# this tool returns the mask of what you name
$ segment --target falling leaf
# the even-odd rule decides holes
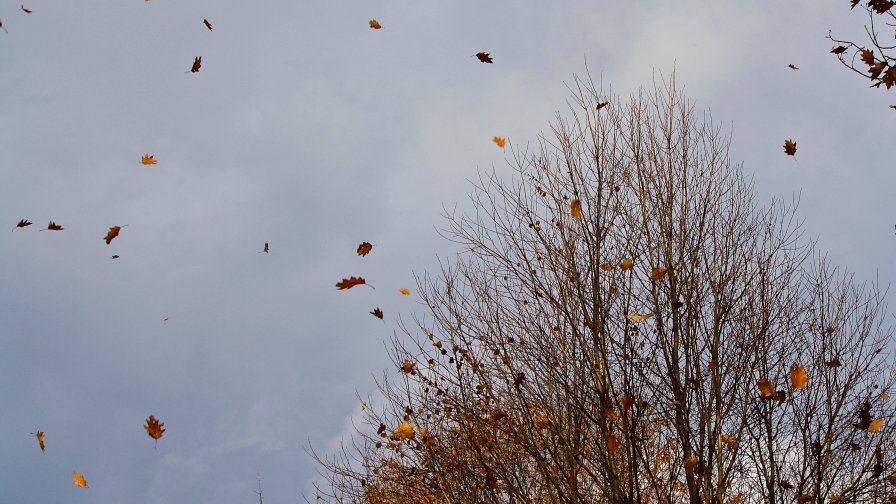
[[[42,452],[45,452],[44,432],[39,430],[35,433],[33,433],[36,437],[39,443],[39,446]]]
[[[401,422],[393,431],[392,435],[393,439],[400,440],[406,439],[410,439],[414,438],[415,434],[415,425],[407,422]]]
[[[496,145],[502,148],[504,148],[506,143],[506,138],[503,138],[498,136],[494,136],[492,140]]]
[[[794,156],[797,149],[796,147],[796,143],[791,139],[786,139],[784,145],[783,144],[784,150],[787,155]]]
[[[411,374],[415,369],[415,363],[409,359],[406,359],[402,361],[401,371],[406,374]]]
[[[649,278],[653,281],[658,281],[663,279],[667,273],[667,269],[662,267],[655,267],[652,271]]]
[[[209,31],[213,31],[212,26],[211,24],[207,19],[203,18],[203,23]]]
[[[378,30],[382,28],[382,27],[379,22],[375,19],[371,19],[369,22],[369,26],[370,28]]]
[[[808,375],[805,367],[801,365],[797,365],[790,368],[790,376],[793,389],[800,389],[806,386],[808,382]]]
[[[117,259],[121,256],[117,255],[113,255],[112,257],[111,255],[111,259]]]
[[[721,434],[719,439],[722,444],[725,444],[728,449],[732,450],[736,449],[740,441],[734,436],[726,434]]]
[[[146,420],[146,425],[143,426],[149,436],[154,439],[156,444],[159,438],[160,439],[164,433],[166,429],[162,427],[166,424],[157,420],[152,414]]]
[[[104,239],[107,245],[110,244],[113,239],[118,236],[121,228],[120,226],[111,226]]]
[[[372,250],[373,246],[371,243],[365,241],[365,242],[360,243],[356,251],[358,256],[366,256]]]
[[[856,429],[861,430],[868,430],[872,423],[872,418],[870,412],[871,406],[870,402],[866,400],[856,413],[856,415],[858,418],[858,422],[854,423],[853,425]]]
[[[15,227],[18,228],[23,228],[32,225],[32,222],[25,219],[21,219],[16,225]]]
[[[607,448],[613,453],[619,452],[619,443],[617,438],[613,432],[608,432],[606,436],[606,440],[605,440]]]
[[[705,470],[704,463],[701,459],[696,456],[692,455],[693,456],[686,457],[683,461],[684,468],[689,472],[699,475],[703,474]]]
[[[874,420],[869,424],[869,425],[867,429],[868,432],[877,432],[884,424],[884,420],[883,418],[879,418]]]
[[[480,60],[478,61],[485,63],[489,63],[489,64],[493,63],[493,59],[491,58],[489,53],[485,52],[478,52],[475,56]]]
[[[573,199],[569,204],[570,211],[572,217],[578,219],[582,217],[582,210],[580,201],[577,199]]]
[[[195,73],[199,72],[201,65],[201,56],[196,56],[190,70],[191,73]]]
[[[642,321],[650,318],[654,316],[654,314],[650,313],[652,314],[630,314],[626,315],[627,318],[632,320],[635,321]]]
[[[48,225],[47,230],[60,231],[65,229],[61,226],[50,220]]]
[[[887,400],[891,397],[890,396],[887,392],[883,392],[878,396],[883,400]]]
[[[401,294],[406,296],[410,295],[410,293],[409,289],[405,288],[400,288],[399,291]]]
[[[775,396],[775,392],[773,384],[769,380],[765,378],[760,378],[757,383],[757,387],[759,388],[761,395],[763,399],[770,399]]]
[[[843,53],[847,51],[847,47],[840,45],[837,46],[831,49],[830,53],[832,53],[838,55]]]
[[[26,13],[29,14],[31,14],[33,11],[24,7],[24,5],[21,5],[21,10]]]
[[[624,259],[619,263],[619,267],[624,271],[631,269],[633,266],[633,260],[629,259]]]
[[[343,280],[336,284],[337,289],[340,290],[349,289],[355,286],[359,285],[366,284],[366,280],[361,277],[353,277],[345,278]]]
[[[263,248],[262,253],[269,253],[269,243],[267,242],[265,242]]]
[[[603,263],[599,265],[600,268],[605,271],[610,272],[614,270],[614,267],[611,265],[607,263]]]
[[[787,67],[792,70],[799,70],[799,68],[793,64],[788,64]]]
[[[72,477],[75,484],[80,487],[84,487],[86,488],[88,486],[86,480],[83,475],[76,471],[74,471]]]
[[[603,101],[605,102],[601,102],[596,105],[596,110],[599,110],[609,105],[609,101]]]
[[[144,165],[153,165],[157,164],[157,160],[155,158],[154,160],[154,155],[146,154],[141,157],[141,163]]]
[[[378,307],[376,307],[373,311],[369,312],[369,313],[382,320],[384,318],[384,314],[382,310]]]

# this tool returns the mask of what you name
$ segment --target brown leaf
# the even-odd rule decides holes
[[[797,365],[790,368],[790,376],[793,389],[800,389],[806,386],[808,382],[808,375],[805,367],[801,365]]]
[[[619,443],[617,438],[612,431],[607,433],[606,438],[606,445],[609,450],[613,453],[619,452]]]
[[[834,359],[827,361],[825,361],[825,366],[829,368],[837,368],[841,366],[839,359],[835,357]]]
[[[143,426],[149,436],[154,439],[156,444],[159,438],[160,439],[166,430],[162,427],[166,424],[157,420],[152,414],[146,420],[146,425]]]
[[[44,432],[39,430],[35,433],[33,433],[36,437],[39,443],[39,446],[42,452],[45,452]]]
[[[784,150],[787,155],[794,156],[797,149],[796,144],[792,139],[786,139],[783,146]]]
[[[113,239],[118,236],[121,228],[120,226],[111,226],[104,239],[107,245],[110,244]]]
[[[349,289],[355,286],[359,285],[366,284],[365,278],[352,276],[346,279],[346,278],[336,284],[337,290]]]
[[[21,10],[26,13],[29,14],[31,14],[33,11],[29,9],[24,7],[24,5],[21,5]]]
[[[875,57],[873,51],[868,49],[862,49],[860,52],[860,58],[862,62],[870,66],[875,64]]]
[[[603,270],[609,272],[613,271],[614,269],[615,268],[611,265],[607,263],[601,263],[599,267]]]
[[[868,430],[872,423],[872,417],[870,413],[871,404],[867,399],[856,413],[858,421],[852,425],[859,430]]]
[[[48,225],[47,230],[51,230],[56,231],[64,230],[65,229],[61,226],[50,220]]]
[[[23,228],[32,225],[32,222],[25,219],[21,219],[16,225],[16,228]]]
[[[667,269],[662,267],[655,267],[652,271],[649,278],[653,281],[658,281],[663,279],[667,273]]]
[[[372,250],[373,246],[371,243],[364,241],[358,246],[357,251],[357,255],[360,256],[365,256]]]
[[[371,19],[369,22],[369,28],[378,30],[382,28],[382,27],[379,22],[375,19]]]
[[[840,45],[839,45],[835,47],[829,52],[838,55],[843,53],[847,51],[847,47]]]
[[[201,56],[196,56],[190,70],[191,73],[195,73],[199,72],[201,65]]]
[[[619,263],[619,267],[624,271],[631,269],[633,266],[633,260],[629,259],[624,259]]]
[[[406,359],[402,362],[401,371],[406,374],[410,374],[415,371],[415,363],[408,359]]]
[[[793,64],[788,64],[788,68],[792,70],[799,70],[799,68]]]
[[[262,252],[265,253],[269,253],[269,243],[265,241]]]
[[[493,63],[493,59],[491,58],[489,53],[485,52],[480,52],[475,55],[479,60],[480,62],[492,64]]]
[[[573,199],[568,205],[570,209],[572,217],[578,219],[582,217],[582,210],[580,201],[577,199]]]
[[[757,384],[759,390],[763,399],[770,399],[774,397],[775,393],[774,387],[772,383],[768,379],[764,378],[760,378]]]
[[[117,259],[121,256],[117,255],[113,255],[112,257],[111,255],[111,259]]]
[[[203,18],[203,23],[209,31],[213,31],[212,26],[211,24],[207,19]]]
[[[605,102],[601,102],[596,105],[596,110],[599,110],[609,105],[609,101],[603,101]]]
[[[373,311],[369,312],[369,313],[382,320],[384,318],[384,314],[382,310],[378,307],[376,307]]]

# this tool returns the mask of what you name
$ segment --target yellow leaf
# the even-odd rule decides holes
[[[410,293],[409,289],[405,288],[400,288],[399,291],[402,294],[408,296]]]
[[[582,213],[581,204],[578,199],[574,199],[569,203],[569,207],[571,211],[571,216],[574,218],[582,218]]]
[[[402,422],[393,430],[392,437],[397,440],[410,439],[414,438],[415,434],[415,425],[407,422]]]
[[[370,28],[380,30],[382,27],[379,22],[375,19],[370,19],[369,24]]]
[[[499,147],[504,148],[506,143],[506,138],[503,138],[498,136],[494,136],[492,140],[493,142],[499,146]]]
[[[142,165],[153,165],[157,164],[157,160],[156,159],[155,160],[153,155],[147,154],[142,156],[141,161]]]
[[[808,382],[808,377],[806,369],[801,365],[791,367],[790,372],[790,376],[793,388],[798,389],[805,387]]]
[[[877,432],[884,425],[884,421],[883,418],[879,418],[872,421],[867,430],[869,432]]]
[[[72,477],[75,484],[80,487],[87,487],[87,483],[86,480],[83,475],[79,473],[76,471],[74,471]]]
[[[641,321],[645,320],[654,316],[654,314],[650,313],[652,314],[632,314],[626,315],[626,317],[634,321]]]

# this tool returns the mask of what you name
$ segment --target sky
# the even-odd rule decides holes
[[[876,89],[837,63],[826,35],[861,38],[864,16],[843,1],[644,0],[639,2],[379,1],[84,0],[77,2],[30,0],[21,11],[19,1],[0,0],[0,101],[0,219],[11,229],[24,217],[35,225],[0,234],[0,502],[255,503],[258,476],[267,504],[303,502],[318,471],[307,448],[328,454],[350,435],[361,397],[375,392],[373,379],[389,369],[386,348],[400,318],[426,313],[415,298],[415,279],[457,251],[439,235],[445,208],[466,209],[476,172],[491,170],[510,178],[509,153],[490,141],[498,134],[521,148],[549,130],[556,113],[564,114],[572,75],[589,73],[623,99],[672,71],[701,116],[705,111],[732,136],[731,156],[755,182],[758,204],[797,198],[805,233],[832,262],[886,288],[896,279],[896,173],[892,160],[896,92]],[[151,413],[167,425],[156,449],[142,426]],[[334,283],[356,274],[376,287],[337,291]],[[102,240],[109,227],[119,225],[121,234],[108,245]],[[787,137],[798,143],[795,158],[782,153]],[[363,259],[354,251],[362,240],[375,244]],[[74,486],[72,471],[83,473],[89,488]],[[42,453],[32,432],[45,431],[46,451]],[[490,52],[494,64],[479,63],[476,52]],[[39,233],[51,219],[66,229]],[[378,305],[386,313],[383,322],[367,313]],[[142,166],[143,154],[153,154],[159,164]],[[203,57],[199,73],[188,72],[196,56]],[[372,17],[384,28],[369,29]]]

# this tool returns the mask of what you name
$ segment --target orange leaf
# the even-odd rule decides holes
[[[86,487],[88,486],[86,480],[83,475],[79,473],[76,471],[74,471],[72,477],[75,484],[80,487]]]
[[[107,245],[110,244],[113,239],[118,236],[121,228],[120,226],[111,226],[104,239]]]
[[[410,374],[415,371],[415,363],[408,359],[406,359],[402,362],[401,371],[406,374]]]
[[[361,277],[356,277],[352,276],[337,283],[336,286],[338,290],[349,289],[355,286],[359,285],[366,284],[366,280]]]
[[[624,271],[631,269],[633,266],[633,260],[629,259],[625,259],[619,263],[619,267]]]
[[[154,160],[154,155],[146,154],[141,157],[141,163],[144,165],[153,165],[157,164],[157,160],[155,158]]]
[[[663,279],[667,272],[667,268],[657,267],[652,270],[650,277],[651,281],[658,281]]]
[[[382,320],[384,318],[384,314],[382,310],[378,307],[376,307],[373,311],[369,312],[369,313]]]
[[[497,136],[494,136],[492,140],[496,145],[502,148],[504,148],[506,143],[506,138],[501,137]]]
[[[570,209],[572,217],[577,219],[582,217],[582,213],[581,204],[578,199],[573,199],[568,205]]]
[[[40,449],[43,451],[41,452],[45,451],[44,432],[39,430],[33,435],[35,435],[39,443]]]
[[[405,288],[400,288],[399,291],[402,295],[408,296],[410,293],[409,289]]]
[[[392,435],[393,439],[400,440],[406,439],[410,439],[414,438],[415,434],[415,425],[407,422],[401,422],[393,431]]]
[[[808,375],[805,367],[801,365],[797,365],[790,368],[790,376],[793,389],[800,389],[806,386],[808,382]]]
[[[195,73],[199,72],[201,65],[201,56],[196,56],[190,70],[191,73]]]
[[[654,316],[654,314],[650,313],[652,314],[632,314],[626,315],[626,317],[634,321],[641,321],[645,320]]]
[[[493,61],[489,53],[485,52],[478,52],[475,56],[477,57],[480,62],[487,63],[491,64]]]
[[[365,241],[360,244],[357,249],[357,255],[360,256],[365,256],[372,250],[373,246],[371,243]]]
[[[382,28],[382,27],[379,22],[375,19],[370,19],[369,24],[370,28],[378,30]]]
[[[870,424],[867,429],[868,432],[876,432],[881,429],[880,428],[884,426],[884,420],[883,418],[880,418],[873,420]]]
[[[796,147],[796,143],[791,139],[786,139],[784,145],[784,150],[787,155],[794,156],[797,149]]]
[[[162,428],[165,424],[164,422],[160,422],[151,414],[146,420],[146,425],[143,426],[148,435],[156,441],[161,438],[164,433],[166,429]]]
[[[613,266],[607,263],[601,263],[599,267],[603,270],[609,272],[614,270]]]
[[[617,438],[613,432],[608,432],[606,438],[606,446],[611,452],[615,453],[619,451],[619,443]]]
[[[773,384],[769,380],[765,378],[760,378],[757,384],[760,392],[763,399],[770,399],[775,396],[775,392]]]

